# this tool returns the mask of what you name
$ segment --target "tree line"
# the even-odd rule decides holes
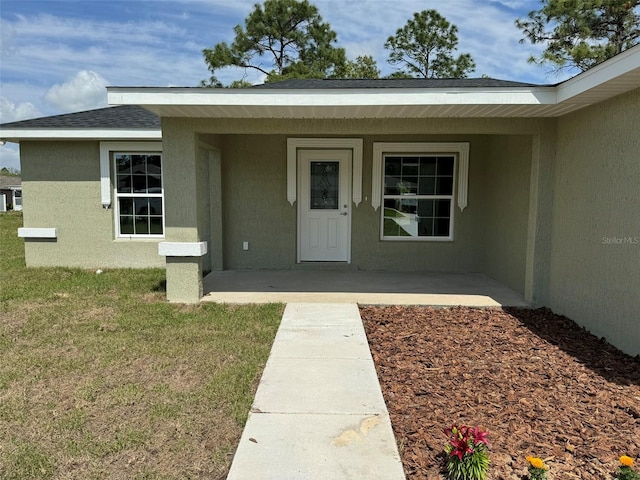
[[[317,8],[307,0],[265,0],[263,4],[256,4],[242,25],[235,26],[233,43],[222,42],[203,50],[204,59],[211,74],[210,78],[201,82],[202,86],[223,87],[215,73],[226,67],[237,67],[262,73],[268,83],[293,78],[350,78],[373,79],[380,78],[381,72],[372,56],[359,56],[354,60],[349,60],[344,49],[338,46],[337,35],[321,17]],[[528,14],[526,18],[516,20],[515,24],[523,34],[521,41],[546,46],[540,56],[528,59],[533,63],[551,65],[555,71],[573,67],[583,72],[637,44],[640,40],[640,0],[541,0],[541,8]],[[384,43],[384,48],[389,51],[387,62],[397,70],[386,78],[465,78],[475,70],[475,62],[469,53],[457,54],[458,29],[435,10],[426,10],[416,13]],[[237,79],[227,87],[246,87],[250,85],[245,79]]]

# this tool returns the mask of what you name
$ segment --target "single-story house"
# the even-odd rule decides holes
[[[108,98],[116,107],[0,125],[0,139],[20,143],[23,189],[28,198],[22,230],[27,266],[126,267],[166,266],[168,301],[199,302],[204,272],[227,269],[286,269],[303,262],[345,262],[363,270],[481,272],[521,293],[528,302],[565,314],[630,354],[640,354],[640,46],[636,46],[588,71],[557,85],[536,85],[491,79],[291,80],[242,89],[109,87]]]
[[[22,195],[21,178],[17,176],[0,175],[0,212],[11,210],[19,211],[22,210]]]

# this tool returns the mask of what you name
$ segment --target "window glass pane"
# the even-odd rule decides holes
[[[162,217],[160,216],[154,216],[150,217],[150,233],[153,234],[163,234],[163,226]]]
[[[135,220],[134,226],[135,234],[142,235],[149,235],[149,217],[145,216],[136,216],[134,222]]]
[[[401,189],[400,194],[416,194],[418,189],[418,177],[411,177],[403,176],[400,189]]]
[[[310,198],[310,209],[339,209],[339,162],[311,162],[310,169],[310,183],[311,187]]]
[[[419,159],[420,167],[420,175],[436,175],[436,167],[437,159],[433,157],[422,157]]]
[[[131,169],[131,159],[129,155],[121,154],[115,154],[116,169],[117,173],[130,173]]]
[[[147,174],[159,176],[161,175],[161,159],[160,155],[149,155],[146,157],[147,165]]]
[[[439,200],[435,200],[435,216],[440,217],[449,218],[450,214],[450,210],[451,202],[450,200],[445,200],[441,199]]]
[[[134,204],[135,214],[138,215],[148,215],[149,213],[149,200],[146,196],[142,198],[134,198]]]
[[[133,192],[136,193],[147,193],[147,182],[146,184],[147,176],[145,175],[134,175],[132,176],[133,182]]]
[[[419,164],[417,159],[404,159],[402,167],[402,176],[414,176],[418,175]]]
[[[428,200],[419,200],[418,203],[417,214],[421,217],[434,217],[434,210],[435,200],[431,200],[427,199]]]
[[[402,203],[406,200],[385,199],[384,204],[383,235],[389,237],[407,237],[411,236],[410,230],[411,230],[412,215],[403,211],[411,208]]]
[[[148,185],[148,193],[161,193],[162,189],[161,175],[148,175],[147,179]]]
[[[432,176],[427,176],[425,177],[419,177],[418,195],[434,195],[435,193],[436,178]]]
[[[434,219],[431,217],[419,217],[417,221],[418,221],[418,236],[424,237],[433,236],[434,234]]]
[[[131,170],[133,174],[146,174],[146,155],[131,155]]]
[[[436,195],[451,195],[453,192],[453,177],[438,177],[437,182]]]
[[[149,199],[149,214],[152,215],[161,215],[163,214],[162,209],[162,199],[158,197],[152,197],[150,198]]]
[[[434,236],[449,236],[450,228],[450,219],[445,219],[439,218],[434,220],[434,225],[435,229],[434,230]]]
[[[453,176],[454,168],[454,157],[439,157],[437,164],[437,172],[438,176]]]
[[[133,199],[129,198],[120,198],[119,201],[119,211],[121,215],[131,215],[134,213],[133,210]]]
[[[120,193],[131,193],[131,176],[127,174],[128,175],[124,175],[118,174],[117,177],[117,191]]]
[[[401,176],[401,167],[402,159],[399,157],[385,157],[385,175],[397,176]]]
[[[400,190],[399,185],[401,185],[400,181],[397,177],[385,176],[385,182],[384,195],[400,195]]]
[[[134,216],[125,215],[121,215],[120,218],[120,233],[123,234],[130,235],[134,234],[133,220]]]

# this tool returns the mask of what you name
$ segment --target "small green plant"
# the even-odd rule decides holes
[[[444,430],[445,434],[449,437],[449,442],[445,447],[447,476],[449,480],[486,480],[487,472],[490,464],[488,451],[489,443],[487,437],[489,432],[482,430],[478,427],[472,427],[464,425],[454,425]]]
[[[615,473],[615,478],[618,480],[640,480],[640,474],[633,468],[634,460],[628,456],[624,455],[619,458],[620,464],[617,469]]]
[[[529,480],[547,480],[547,474],[548,466],[544,463],[542,459],[536,457],[528,456],[527,455],[526,459],[529,464],[528,470],[529,472]]]

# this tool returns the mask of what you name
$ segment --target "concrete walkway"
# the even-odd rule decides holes
[[[343,479],[398,480],[405,478],[388,414],[382,395],[357,305],[353,303],[289,303],[286,308],[256,394],[255,400],[233,461],[228,480],[339,480]]]

